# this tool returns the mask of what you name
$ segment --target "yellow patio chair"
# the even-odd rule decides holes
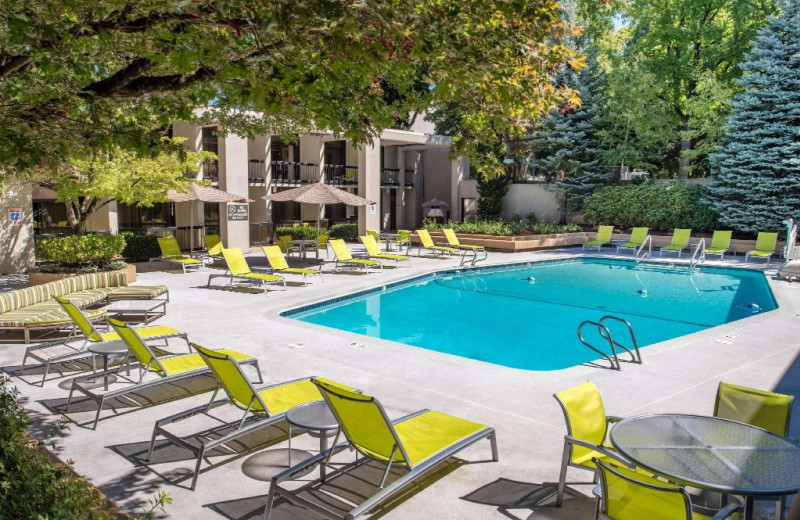
[[[424,229],[418,229],[416,232],[420,239],[420,243],[418,253],[421,257],[421,252],[423,248],[427,249],[435,253],[439,253],[441,255],[462,252],[458,249],[453,247],[441,246],[435,245],[428,231]]]
[[[159,258],[150,259],[150,262],[157,261],[164,261],[180,265],[184,274],[191,268],[202,269],[205,264],[200,260],[185,256],[181,252],[177,240],[173,237],[159,237],[157,241],[162,254]]]
[[[645,227],[634,227],[628,241],[622,244],[618,245],[616,250],[618,254],[621,249],[629,249],[635,252],[638,248],[642,246],[647,239],[649,231],[649,228]]]
[[[319,270],[299,268],[290,268],[283,254],[278,246],[261,246],[274,273],[289,274],[297,274],[302,275],[304,285],[307,285],[307,281],[306,276],[318,275],[322,281],[321,266]]]
[[[712,236],[710,246],[705,248],[705,255],[719,255],[721,261],[723,260],[725,255],[730,249],[732,235],[732,231],[723,231],[715,230]]]
[[[148,346],[143,337],[138,334],[138,330],[123,322],[113,319],[107,319],[116,333],[128,347],[129,356],[139,363],[139,380],[125,380],[123,387],[99,393],[102,385],[98,387],[94,381],[100,376],[104,377],[111,372],[118,374],[119,370],[115,369],[93,374],[89,378],[79,377],[73,379],[66,405],[66,412],[69,412],[73,395],[76,390],[98,403],[93,429],[96,429],[105,400],[125,396],[131,393],[138,393],[147,388],[157,385],[176,382],[194,376],[208,373],[210,369],[198,353],[167,355],[159,356]],[[260,375],[257,359],[247,354],[223,348],[220,352],[230,356],[239,362],[253,364]],[[147,375],[153,375],[154,379],[144,381]]]
[[[291,253],[299,251],[299,247],[288,243],[293,240],[292,235],[282,235],[278,237],[277,244],[281,251],[286,254],[291,255]]]
[[[663,252],[676,252],[679,259],[683,251],[690,246],[689,245],[692,231],[691,229],[675,229],[672,236],[671,243],[667,246],[661,247],[660,250],[659,256],[663,256]]]
[[[379,240],[379,235],[378,231],[369,229],[367,231],[367,235],[373,237],[377,243]]]
[[[614,230],[614,226],[600,225],[598,229],[595,239],[588,241],[583,244],[584,251],[587,247],[592,248],[596,247],[598,252],[600,252],[601,248],[606,245],[611,243],[611,238]]]
[[[70,361],[72,362],[91,357],[93,371],[97,370],[94,354],[88,352],[87,347],[92,343],[106,342],[120,340],[119,336],[114,332],[102,332],[97,329],[92,321],[74,304],[65,298],[55,297],[54,298],[74,322],[76,328],[84,334],[84,342],[79,346],[73,346],[61,341],[48,342],[28,347],[24,355],[20,375],[24,375],[28,358],[34,359],[43,365],[44,369],[41,384],[45,383],[51,364]],[[170,327],[160,325],[158,326],[146,326],[137,328],[140,334],[147,341],[166,341],[170,338],[180,338],[189,343],[186,333]],[[99,317],[105,319],[106,315],[104,311]]]
[[[207,403],[156,421],[147,455],[147,461],[151,461],[157,438],[161,435],[169,441],[191,451],[195,456],[194,472],[190,488],[194,489],[200,473],[200,468],[206,453],[220,446],[227,445],[236,439],[270,427],[284,420],[287,411],[298,405],[320,400],[322,396],[309,377],[272,384],[257,388],[246,375],[241,364],[236,358],[223,351],[209,349],[198,345],[192,344],[217,380],[217,388]],[[211,410],[226,405],[232,405],[244,411],[240,419],[223,421],[224,427],[214,427],[218,434],[211,436],[200,436],[193,434],[178,436],[170,432],[166,427],[171,424],[202,414],[208,414]],[[214,401],[221,388],[228,397]]]
[[[232,248],[221,251],[229,271],[225,274],[210,274],[206,285],[210,288],[212,279],[219,277],[229,278],[231,286],[235,280],[241,280],[253,284],[260,285],[264,292],[267,293],[267,285],[272,284],[281,284],[286,287],[285,279],[281,276],[263,273],[255,273],[251,272],[250,268],[241,250],[237,248]]]
[[[329,236],[326,234],[322,234],[317,237],[318,245],[317,243],[317,248],[325,251],[326,258],[329,258],[328,240]]]
[[[402,492],[417,479],[433,470],[465,448],[483,439],[490,440],[493,462],[498,460],[495,430],[488,426],[433,410],[421,410],[395,420],[390,419],[377,399],[371,396],[360,394],[329,380],[314,377],[314,382],[335,416],[340,426],[333,448],[272,478],[267,504],[266,517],[269,520],[275,500],[279,495],[295,505],[320,512],[321,504],[312,500],[304,493],[296,493],[279,485],[284,481],[291,480],[315,464],[326,463],[335,452],[350,447],[365,457],[363,461],[354,463],[354,467],[371,460],[386,466],[378,485],[380,490],[345,514],[346,519],[354,519],[372,510],[379,504]],[[386,481],[392,467],[399,467],[405,470],[404,474],[387,485]],[[342,433],[348,442],[336,445]],[[331,519],[335,516],[323,515]]]
[[[369,267],[376,267],[382,270],[383,266],[381,262],[376,260],[362,259],[354,259],[343,239],[334,239],[329,241],[330,244],[335,256],[335,270],[338,270],[339,264],[363,268],[364,272],[368,272]]]
[[[410,238],[413,232],[412,230],[398,229],[396,234],[400,235],[389,242],[398,246],[398,250],[402,251],[402,247],[405,246],[406,248],[406,255],[408,255],[411,243]]]
[[[467,245],[461,244],[457,237],[457,236],[453,229],[448,228],[444,228],[443,231],[448,243],[448,246],[456,248],[465,252],[473,252],[473,257],[470,263],[473,265],[479,261],[483,261],[489,256],[486,250],[483,246]],[[483,258],[478,259],[478,253],[483,253]]]
[[[600,492],[597,498],[597,510],[601,513],[600,518],[615,520],[722,520],[731,517],[741,509],[741,503],[732,503],[714,514],[713,518],[693,511],[690,495],[681,487],[626,468],[617,466],[595,459],[600,477]]]
[[[597,470],[592,459],[613,460],[626,466],[631,466],[630,462],[614,451],[613,447],[606,441],[611,425],[622,419],[612,416],[606,416],[601,395],[593,383],[587,382],[554,394],[554,397],[560,405],[566,421],[567,431],[564,440],[561,469],[558,483],[556,505],[561,507],[567,482],[566,481],[568,466],[593,471]],[[577,482],[571,484],[590,484],[590,482]]]
[[[775,253],[775,249],[777,245],[778,233],[759,232],[756,242],[754,250],[748,251],[745,256],[745,262],[748,262],[750,257],[762,258],[766,258],[768,266],[771,258]]]
[[[382,252],[378,243],[375,238],[369,235],[359,237],[366,249],[367,254],[370,258],[374,258],[382,260],[394,260],[396,265],[401,261],[408,261],[409,257],[405,255],[386,253]]]
[[[783,437],[788,435],[794,396],[776,393],[768,391],[736,385],[720,381],[718,388],[714,408],[714,416],[746,423],[767,430]]]
[[[204,239],[206,247],[206,253],[210,258],[217,259],[222,259],[222,250],[224,247],[221,240],[221,236],[214,234],[209,235],[205,235]]]

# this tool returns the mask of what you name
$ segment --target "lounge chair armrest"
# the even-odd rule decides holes
[[[623,457],[619,454],[604,447],[578,439],[568,435],[565,435],[564,439],[568,443],[586,448],[603,454],[621,464],[625,465],[628,469],[635,470],[635,465]]]
[[[739,511],[742,507],[742,504],[737,503],[733,503],[728,505],[724,508],[717,512],[710,520],[724,520],[731,517],[735,513]]]
[[[51,340],[53,341],[48,341],[35,345],[28,346],[25,351],[28,353],[62,344],[68,347],[75,349],[76,353],[81,351],[79,348],[73,347],[65,341],[61,340]]]

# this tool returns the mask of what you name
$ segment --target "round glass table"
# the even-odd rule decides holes
[[[707,416],[666,414],[635,417],[621,421],[611,430],[611,443],[621,454],[639,466],[675,481],[703,489],[745,497],[745,507],[743,516],[746,520],[751,519],[755,497],[793,494],[800,488],[800,448],[782,437],[745,423]]]

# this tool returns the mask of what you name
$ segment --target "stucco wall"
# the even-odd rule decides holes
[[[558,222],[561,217],[561,209],[557,199],[558,193],[542,184],[511,184],[507,193],[503,200],[502,205],[501,215],[504,220],[509,220],[515,214],[525,217],[531,212],[535,213],[538,220],[548,222]]]
[[[3,253],[0,257],[0,274],[13,274],[25,272],[34,265],[34,249],[32,209],[32,186],[13,183],[0,184],[0,249]],[[11,225],[9,209],[22,209],[20,224]]]

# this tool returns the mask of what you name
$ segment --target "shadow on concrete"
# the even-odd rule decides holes
[[[595,500],[574,492],[568,488],[562,507],[555,507],[555,495],[557,488],[557,483],[529,483],[500,478],[462,497],[463,500],[497,507],[498,512],[509,518],[520,520],[526,519],[549,520],[570,520],[580,518],[593,518],[595,509]]]
[[[795,396],[796,401],[800,395],[800,355],[798,355],[786,369],[780,380],[775,386],[773,391],[784,394]],[[789,439],[796,443],[800,440],[800,405],[796,402],[792,408],[792,415],[790,421]]]

